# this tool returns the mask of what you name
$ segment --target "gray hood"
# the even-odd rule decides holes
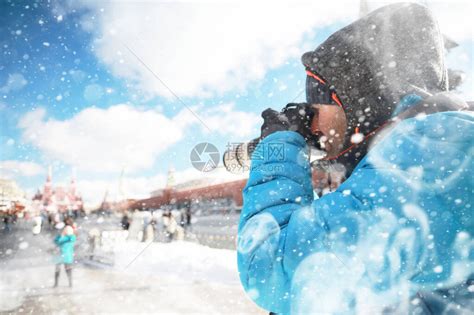
[[[344,106],[348,122],[348,131],[346,135],[346,146],[356,127],[365,135],[374,130],[390,118],[397,104],[404,95],[411,93],[425,91],[432,93],[448,90],[447,70],[445,66],[443,38],[439,30],[438,25],[430,11],[425,7],[417,4],[399,3],[383,7],[358,20],[334,33],[314,51],[305,53],[302,57],[303,64],[319,74],[334,87]]]

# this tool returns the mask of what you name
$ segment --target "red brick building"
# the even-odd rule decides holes
[[[203,187],[193,188],[178,190],[172,187],[168,187],[162,190],[161,193],[149,198],[136,201],[132,206],[132,209],[138,209],[142,210],[162,208],[168,206],[179,206],[183,204],[218,203],[218,201],[228,201],[229,205],[238,209],[240,209],[242,205],[242,191],[245,186],[247,179],[242,179],[235,181],[216,184]],[[219,202],[222,204],[222,208],[226,208],[225,203]]]

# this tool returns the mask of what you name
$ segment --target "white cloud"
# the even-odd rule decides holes
[[[44,173],[43,167],[38,164],[33,162],[13,160],[4,160],[0,162],[0,177],[10,178],[18,176],[22,176],[29,177],[38,175]]]
[[[200,125],[201,129],[206,133],[212,132],[217,133],[223,136],[227,136],[234,140],[248,140],[250,136],[255,136],[258,132],[257,128],[262,122],[260,116],[254,113],[241,111],[236,110],[234,103],[226,103],[206,109],[196,106],[192,107],[191,110],[199,115],[202,121]],[[183,125],[189,124],[198,121],[191,111],[183,110],[174,118],[177,122]]]
[[[257,133],[256,126],[260,125],[262,119],[258,116],[252,113],[235,111],[232,104],[227,104],[212,108],[208,114],[204,116],[206,123],[212,129],[226,135],[230,135],[242,139],[248,139],[249,136],[255,136]]]
[[[244,88],[249,82],[263,78],[268,70],[280,66],[290,57],[297,57],[301,55],[304,36],[312,32],[314,27],[327,25],[339,20],[348,20],[358,15],[358,2],[330,1],[323,4],[315,1],[296,2],[234,1],[217,2],[129,1],[82,1],[82,6],[92,10],[82,18],[82,27],[93,34],[93,43],[94,51],[98,58],[109,67],[115,75],[128,79],[136,87],[147,93],[169,97],[169,93],[162,85],[127,49],[125,45],[129,47],[179,96],[208,96],[221,92]],[[56,9],[60,13],[66,10]]]
[[[82,111],[70,119],[63,121],[45,118],[46,113],[44,109],[39,109],[25,115],[19,122],[19,126],[23,131],[23,140],[37,146],[46,156],[78,167],[78,169],[100,172],[116,172],[125,167],[130,170],[140,170],[150,168],[157,156],[182,138],[183,132],[172,120],[153,110],[140,110],[127,105],[117,105],[107,109],[89,108]]]
[[[171,95],[140,61],[128,51],[127,46],[180,97],[203,97],[246,87],[249,83],[263,78],[268,70],[280,66],[291,57],[299,57],[307,47],[314,48],[316,43],[306,41],[304,36],[335,22],[351,22],[359,16],[359,1],[331,1],[322,3],[318,1],[168,1],[70,1],[68,6],[61,2],[55,6],[55,14],[64,14],[79,7],[89,9],[89,13],[84,15],[81,21],[82,28],[93,35],[93,51],[100,60],[109,67],[114,75],[127,79],[129,83],[146,94],[171,97]],[[458,41],[473,40],[473,23],[471,17],[473,5],[470,1],[413,1],[429,6],[439,20],[443,33]],[[368,8],[372,10],[386,4],[400,1],[368,1]]]
[[[80,112],[68,120],[47,119],[45,109],[39,109],[24,115],[19,122],[19,126],[22,130],[22,140],[39,148],[46,157],[74,166],[81,170],[104,173],[117,173],[125,167],[130,173],[151,168],[158,157],[172,145],[182,140],[186,132],[193,132],[192,127],[198,125],[203,128],[205,127],[185,108],[174,117],[170,118],[153,109],[141,109],[128,105],[120,104],[106,109],[88,108]],[[257,115],[234,110],[232,103],[209,110],[199,112],[199,108],[194,108],[208,127],[218,135],[227,135],[233,137],[250,135],[259,121]]]
[[[4,85],[0,88],[0,92],[3,93],[8,93],[12,91],[16,91],[22,89],[28,82],[21,73],[13,73],[8,75],[8,78]]]

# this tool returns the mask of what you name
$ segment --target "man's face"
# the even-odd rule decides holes
[[[345,113],[341,107],[333,105],[314,104],[313,106],[318,110],[318,113],[313,120],[311,127],[311,131],[314,133],[319,133],[323,135],[320,139],[322,148],[327,152],[327,157],[334,157],[342,150],[347,124]]]

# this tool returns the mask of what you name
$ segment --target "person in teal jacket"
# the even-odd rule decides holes
[[[63,264],[68,278],[69,287],[72,287],[72,268],[74,261],[74,246],[76,241],[76,237],[74,227],[74,221],[70,218],[65,219],[65,226],[61,234],[56,236],[53,242],[59,247],[60,253],[56,258],[55,278],[54,287],[57,287],[59,279],[61,265]]]
[[[446,71],[444,67],[442,42],[437,25],[427,9],[419,5],[396,4],[380,9],[336,33],[314,51],[302,56],[307,72],[307,111],[312,112],[308,119],[295,119],[270,110],[264,111],[261,141],[253,153],[249,178],[243,193],[244,201],[238,231],[238,265],[241,281],[249,297],[261,307],[273,313],[290,314],[410,314],[470,313],[474,307],[474,273],[473,162],[474,116],[468,104],[448,93]],[[311,181],[310,134],[317,135],[326,154],[325,162],[337,161],[344,163],[348,170],[348,177],[335,191],[319,197],[314,195]],[[393,69],[380,61],[381,56],[390,56],[399,68]],[[386,38],[402,42],[415,41],[418,45],[404,45],[402,50]],[[370,46],[362,45],[370,37]]]

